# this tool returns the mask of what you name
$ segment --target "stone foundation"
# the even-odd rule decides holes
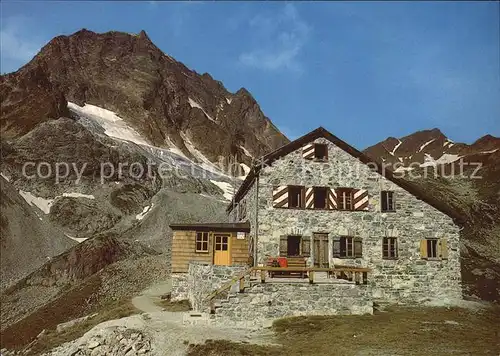
[[[216,310],[216,314],[212,316],[212,323],[248,327],[259,326],[278,318],[309,315],[350,315],[373,314],[372,294],[370,285],[358,285],[348,282],[338,281],[338,283],[312,284],[304,283],[272,283],[256,284],[246,289],[244,293],[238,293],[230,294],[228,299]]]

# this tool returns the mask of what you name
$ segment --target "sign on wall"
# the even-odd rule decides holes
[[[237,232],[237,239],[245,239],[245,232]]]

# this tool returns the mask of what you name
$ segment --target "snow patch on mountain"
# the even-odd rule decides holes
[[[8,182],[10,182],[10,178],[6,176],[2,171],[0,174],[0,176],[1,176]]]
[[[500,149],[494,149],[492,150],[479,152],[481,153],[488,154],[493,153],[499,150]]]
[[[131,127],[121,118],[114,112],[94,105],[86,104],[82,107],[81,107],[74,103],[68,101],[68,109],[80,116],[83,116],[94,121],[105,130],[104,132],[107,136],[122,140],[134,142],[134,143],[144,145],[148,144],[141,136],[140,134]]]
[[[232,198],[235,192],[235,189],[230,183],[212,180],[210,180],[210,181],[224,191],[223,195],[226,200],[231,201]]]
[[[142,220],[146,215],[152,208],[154,204],[151,204],[151,206],[148,206],[144,207],[142,212],[136,215],[136,219],[138,220]]]
[[[69,193],[63,193],[63,197],[69,197],[80,198],[95,199],[94,195],[89,195],[75,192],[71,192]]]
[[[421,145],[418,151],[419,152],[420,152],[428,145],[436,140],[435,138],[433,139],[432,139]]]
[[[203,112],[208,119],[216,123],[216,120],[215,120],[209,115],[207,113],[201,106],[201,105],[192,99],[190,98],[188,98],[189,103],[192,108],[197,108],[203,111]]]
[[[89,238],[80,238],[72,236],[66,233],[65,232],[65,236],[66,236],[71,239],[78,242],[79,243],[80,243],[88,239]]]
[[[436,160],[430,155],[429,154],[425,154],[425,162],[420,165],[420,167],[436,166],[437,165],[441,164],[445,164],[454,162],[462,157],[458,155],[454,154],[444,154]]]
[[[398,140],[398,142],[395,146],[391,152],[389,152],[390,154],[394,156],[394,155],[396,151],[402,143],[402,141]]]
[[[47,199],[40,197],[38,197],[34,195],[30,192],[19,190],[19,193],[29,205],[34,206],[38,208],[46,214],[50,214],[50,209],[54,201],[54,199]]]
[[[224,173],[217,167],[205,156],[197,149],[185,134],[181,133],[182,138],[186,147],[189,151],[189,152],[200,162],[196,164],[205,170],[220,176],[229,177],[228,175]]]

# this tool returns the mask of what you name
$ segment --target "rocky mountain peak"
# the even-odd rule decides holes
[[[231,155],[238,157],[238,161],[250,165],[252,158],[246,152],[261,156],[289,141],[270,122],[248,91],[242,88],[235,94],[230,93],[221,82],[213,79],[208,73],[200,75],[164,53],[152,42],[146,32],[142,31],[137,35],[114,31],[101,33],[83,29],[69,36],[59,36],[50,41],[30,63],[9,77],[2,78],[1,90],[8,96],[18,95],[14,89],[23,77],[31,84],[35,78],[45,78],[47,95],[58,99],[49,100],[48,109],[41,112],[31,111],[24,116],[30,116],[30,125],[26,125],[26,120],[15,120],[15,107],[2,106],[2,120],[9,118],[12,136],[26,133],[38,123],[68,113],[61,110],[61,97],[79,106],[92,105],[113,112],[150,144],[159,147],[178,149],[185,155],[193,159],[219,162]]]

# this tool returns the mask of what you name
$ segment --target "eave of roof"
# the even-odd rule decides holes
[[[226,232],[250,232],[250,226],[249,222],[243,222],[239,223],[204,223],[182,224],[171,224],[169,225],[172,230],[177,231],[183,230],[186,231],[203,231]]]
[[[319,127],[305,135],[285,145],[266,155],[261,158],[259,163],[252,166],[250,171],[234,196],[226,211],[230,212],[232,208],[248,191],[251,187],[255,179],[259,174],[262,167],[269,165],[276,160],[300,148],[307,143],[321,137],[326,138],[340,148],[365,164],[370,164],[370,167],[376,167],[376,171],[387,179],[438,210],[449,216],[457,222],[464,222],[464,217],[459,214],[440,200],[428,195],[417,185],[402,179],[395,177],[393,171],[383,166],[379,162],[370,158],[366,155],[331,133],[323,127]]]

